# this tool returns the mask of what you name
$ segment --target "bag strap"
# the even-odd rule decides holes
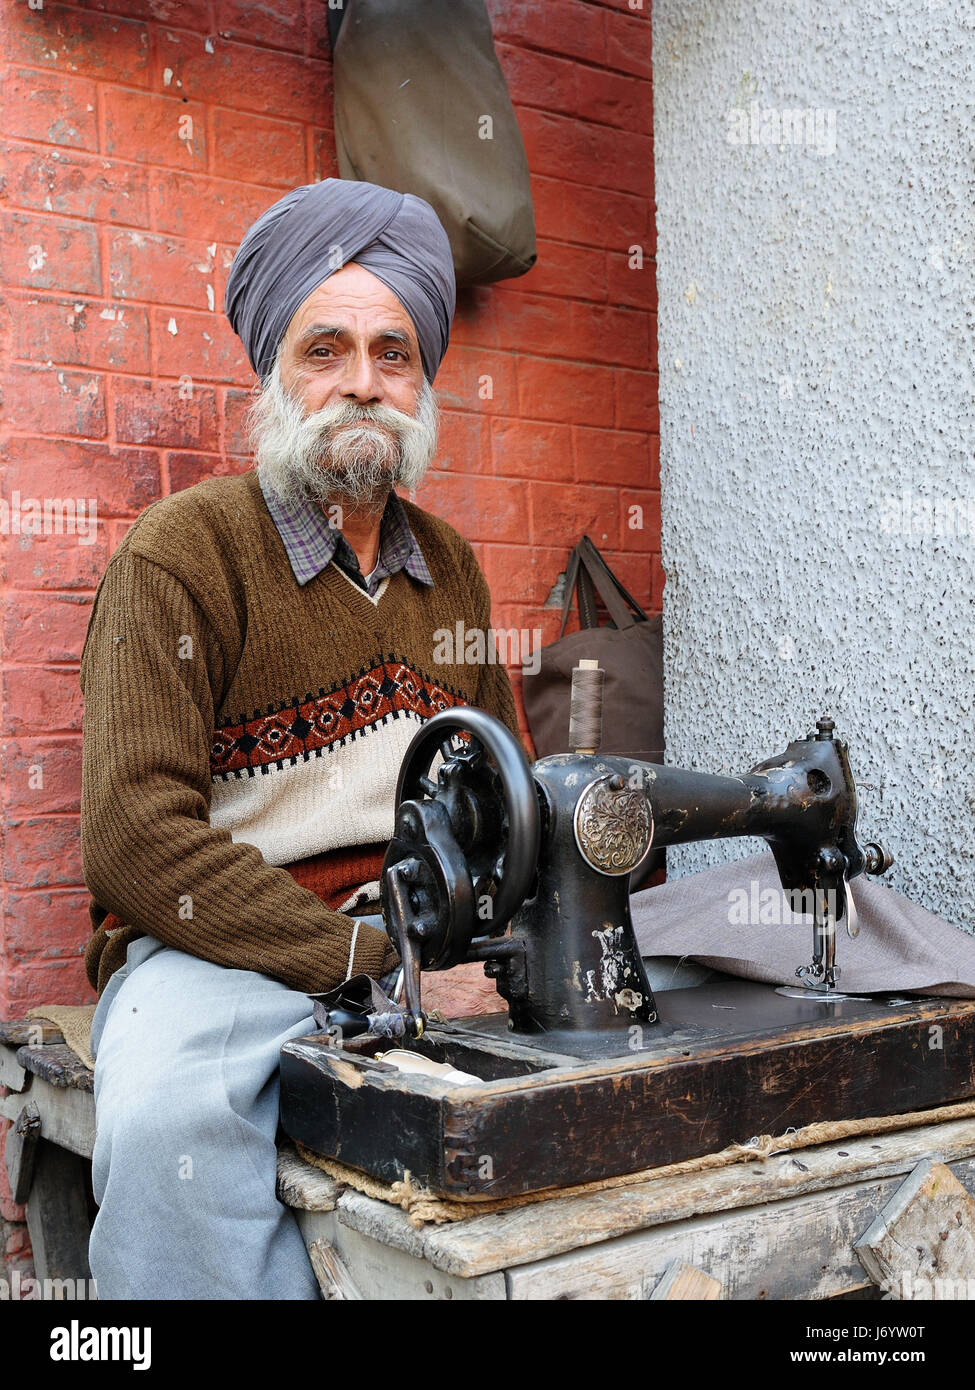
[[[329,7],[326,17],[326,21],[330,44],[333,54],[338,39],[341,26],[346,16],[346,6],[351,4],[351,0],[345,0],[345,4],[337,9]]]
[[[579,565],[576,587],[576,592],[580,616],[580,623],[587,628],[595,628],[599,626],[599,622],[596,595],[591,577],[584,565]]]
[[[629,628],[639,621],[647,621],[647,615],[613,573],[590,538],[585,534],[571,552],[567,566],[559,639],[563,636],[574,593],[578,601],[580,626],[583,630],[599,627],[595,596],[597,591],[617,629]],[[630,604],[636,613],[630,612],[626,605]]]
[[[577,596],[580,626],[583,630],[598,627],[598,616],[594,588],[588,572],[580,562],[580,546],[576,545],[570,553],[566,569],[561,622],[559,633],[559,639],[563,636],[573,599]]]
[[[580,560],[617,628],[621,629],[633,626],[636,621],[648,621],[647,614],[625,588],[609,567],[597,548],[588,536],[584,535],[579,544]],[[635,611],[630,613],[627,604]]]

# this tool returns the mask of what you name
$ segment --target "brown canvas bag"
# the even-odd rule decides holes
[[[569,710],[572,670],[581,658],[596,658],[605,672],[601,752],[626,754],[642,761],[661,762],[663,758],[663,650],[661,617],[648,617],[612,572],[589,537],[585,535],[569,556],[559,640],[542,649],[538,673],[523,673],[523,702],[538,757],[568,751]],[[563,636],[574,594],[578,595],[580,631]],[[597,592],[611,618],[611,626],[599,626],[595,598]]]
[[[421,197],[432,205],[444,226],[451,245],[458,287],[523,275],[534,264],[537,254],[528,167],[521,134],[494,48],[485,0],[348,0],[339,27],[332,23],[335,137],[340,177],[373,183]]]

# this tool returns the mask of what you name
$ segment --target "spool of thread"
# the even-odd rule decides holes
[[[569,726],[569,748],[578,754],[594,754],[601,742],[604,672],[597,660],[580,659],[579,663],[572,671]]]

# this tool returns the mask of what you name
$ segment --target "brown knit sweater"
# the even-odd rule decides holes
[[[99,993],[124,959],[129,942],[142,933],[220,965],[257,970],[304,992],[317,993],[360,971],[377,976],[396,963],[387,935],[338,910],[375,900],[379,866],[393,827],[396,778],[406,746],[423,721],[442,708],[470,704],[495,714],[517,734],[517,719],[508,675],[499,660],[465,665],[463,650],[445,648],[443,631],[490,627],[490,593],[470,546],[448,523],[403,500],[407,516],[435,584],[422,586],[402,570],[390,578],[376,603],[333,564],[300,588],[253,473],[206,482],[153,504],[135,523],[113,556],[98,591],[80,666],[85,702],[82,803],[82,853],[94,931],[86,953],[86,972]]]

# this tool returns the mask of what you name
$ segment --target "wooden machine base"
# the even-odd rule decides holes
[[[769,986],[736,980],[658,994],[659,1023],[618,1035],[619,1055],[586,1060],[571,1052],[571,1034],[512,1035],[504,1013],[432,1026],[412,1049],[483,1079],[481,1085],[453,1086],[428,1076],[398,1071],[373,1056],[395,1045],[367,1034],[337,1047],[323,1034],[286,1043],[281,1055],[281,1118],[287,1134],[314,1150],[391,1183],[409,1171],[415,1182],[445,1197],[474,1200],[578,1184],[699,1156],[762,1133],[774,1135],[812,1123],[904,1113],[975,1096],[975,1000],[890,997],[836,1000],[785,998]]]

